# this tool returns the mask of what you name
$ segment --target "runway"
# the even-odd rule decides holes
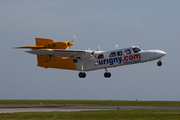
[[[143,106],[145,107],[138,106],[140,107],[134,106],[20,106],[6,105],[7,106],[3,105],[4,106],[0,106],[0,113],[6,113],[23,112],[45,112],[62,111],[68,111],[66,112],[75,111],[81,111],[98,110],[180,110],[180,107],[147,107]]]

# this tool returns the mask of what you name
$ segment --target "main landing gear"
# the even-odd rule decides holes
[[[83,71],[79,73],[79,77],[81,78],[85,78],[86,76],[86,74],[83,70],[83,61],[81,61],[81,71]]]
[[[105,72],[104,75],[105,78],[110,78],[111,77],[111,73],[109,72]]]
[[[157,63],[158,66],[162,66],[162,63],[160,59]]]
[[[108,68],[105,68],[106,72],[104,74],[105,79],[106,78],[110,78],[111,77],[111,73],[109,71],[108,73]]]
[[[79,75],[80,78],[85,78],[86,77],[86,73],[84,72],[80,72]]]
[[[86,73],[84,72],[80,72],[79,75],[80,78],[85,78],[86,77]],[[111,73],[109,72],[105,72],[104,75],[105,78],[110,78],[111,77]]]

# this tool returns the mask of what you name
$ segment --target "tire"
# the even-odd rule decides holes
[[[110,78],[111,77],[111,73],[109,72],[105,72],[104,75],[105,78]]]
[[[79,75],[80,78],[85,78],[86,77],[86,73],[82,72],[80,72]]]
[[[158,61],[157,64],[158,66],[162,66],[162,62],[160,61]]]

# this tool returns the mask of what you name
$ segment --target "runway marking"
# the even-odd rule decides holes
[[[8,109],[4,108],[6,109],[0,109],[0,113],[8,113],[23,112],[49,112],[60,111],[64,112],[79,111],[85,111],[94,110],[98,110],[96,109],[57,109],[51,108],[53,109],[49,108],[6,108]]]
[[[3,106],[0,105],[0,113],[6,113],[23,112],[47,112],[60,111],[64,112],[67,111],[65,112],[78,111],[82,111],[99,110],[180,110],[180,107],[153,107],[137,106],[17,106],[13,105],[15,106],[9,105],[5,106],[1,105]]]

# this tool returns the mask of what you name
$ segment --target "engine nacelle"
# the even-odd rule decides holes
[[[83,61],[89,61],[94,60],[94,58],[92,54],[88,52],[86,53],[85,53],[79,58]]]

